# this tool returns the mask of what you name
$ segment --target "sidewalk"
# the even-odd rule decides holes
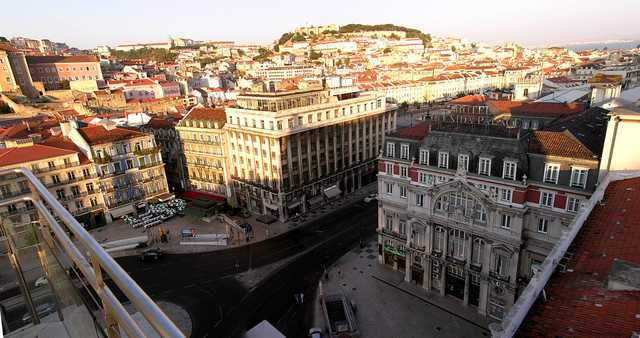
[[[411,337],[488,337],[489,333],[486,327],[486,322],[470,308],[466,308],[450,299],[429,293],[414,285],[402,281],[402,276],[377,263],[377,243],[375,238],[371,238],[363,249],[355,248],[339,259],[329,270],[329,279],[322,279],[324,294],[342,293],[355,302],[357,308],[356,317],[362,338]],[[319,295],[316,294],[313,326],[324,329],[325,325],[320,303]]]
[[[277,221],[268,225],[255,220],[259,215],[253,215],[247,218],[233,217],[238,222],[251,224],[255,236],[250,242],[240,242],[232,239],[227,246],[203,245],[181,245],[180,231],[184,228],[194,228],[200,234],[226,233],[226,225],[218,221],[217,217],[211,217],[210,222],[206,222],[201,219],[187,215],[183,217],[175,217],[155,227],[146,230],[142,228],[132,228],[119,218],[112,223],[100,228],[94,229],[89,231],[99,243],[109,242],[147,235],[151,238],[153,232],[159,232],[160,226],[169,231],[169,242],[156,245],[167,253],[191,253],[215,251],[258,242],[287,232],[293,229],[303,226],[309,222],[341,208],[362,200],[368,195],[377,192],[377,183],[374,182],[350,194],[328,204],[323,205],[300,216],[298,221],[281,222]],[[115,257],[134,255],[140,252],[140,249],[129,249],[110,253]]]

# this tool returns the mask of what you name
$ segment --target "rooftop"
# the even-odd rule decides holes
[[[430,124],[428,122],[424,122],[410,127],[400,128],[393,132],[386,137],[391,137],[405,139],[420,140],[426,136],[430,128]]]
[[[0,167],[36,161],[68,155],[76,154],[78,152],[46,145],[36,144],[31,146],[0,149]]]
[[[486,96],[482,95],[468,95],[453,100],[448,103],[452,104],[463,105],[476,106],[481,105],[485,105],[487,100]]]
[[[547,301],[538,303],[532,307],[518,332],[519,337],[629,337],[640,329],[640,295],[639,291],[623,291],[612,287],[611,281],[619,277],[621,272],[627,271],[631,275],[636,274],[640,260],[640,248],[637,244],[637,240],[640,236],[640,215],[634,210],[640,210],[640,177],[611,182],[607,188],[603,199],[593,210],[569,249],[574,255],[569,261],[565,272],[554,274],[546,285]]]
[[[511,101],[497,100],[495,101],[488,101],[489,109],[495,114],[505,114],[513,116],[549,118],[556,118],[584,111],[586,107],[584,104],[576,103],[537,102],[527,102]]]
[[[74,56],[26,56],[27,63],[32,64],[38,64],[61,63],[72,63],[95,62],[99,62],[97,56],[93,55],[76,55]]]
[[[224,108],[214,108],[198,107],[194,107],[184,118],[184,120],[212,121],[221,122],[226,122],[226,114]]]
[[[127,129],[121,128],[114,128],[110,130],[101,125],[94,125],[77,129],[78,131],[83,137],[90,145],[94,145],[101,144],[118,141],[139,137],[146,136],[146,134],[139,132]]]
[[[567,130],[562,131],[533,131],[529,145],[528,153],[565,157],[587,159],[595,159],[599,157],[583,144]]]

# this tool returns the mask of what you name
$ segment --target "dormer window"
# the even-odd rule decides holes
[[[468,171],[469,157],[469,155],[463,154],[459,154],[458,157],[458,164],[457,169],[460,170]]]
[[[420,151],[419,158],[419,164],[424,165],[428,165],[429,163],[429,151],[425,149],[421,149]]]
[[[386,156],[389,157],[394,157],[395,155],[395,144],[390,142],[388,144],[387,142]]]
[[[409,145],[407,144],[401,144],[401,151],[400,155],[401,159],[409,159]]]
[[[449,156],[448,152],[440,151],[438,154],[438,167],[448,169],[449,167]]]
[[[485,175],[489,176],[491,172],[491,158],[481,157],[479,161],[478,170],[478,174],[481,175]]]
[[[505,161],[503,167],[503,178],[506,179],[515,180],[516,178],[517,163],[513,161]]]

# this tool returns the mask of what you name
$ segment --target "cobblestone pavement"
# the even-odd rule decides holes
[[[249,218],[233,217],[240,223],[251,223],[254,233],[254,238],[249,242],[240,241],[236,239],[231,239],[227,246],[203,245],[181,245],[180,231],[185,228],[195,228],[198,234],[226,233],[226,225],[218,220],[215,216],[210,218],[209,222],[193,216],[187,211],[185,217],[175,217],[159,225],[148,230],[141,228],[132,228],[119,218],[103,227],[89,231],[99,243],[108,242],[147,235],[151,238],[158,238],[160,227],[169,232],[168,243],[159,243],[153,244],[169,253],[185,253],[204,252],[223,249],[248,243],[254,243],[286,232],[301,226],[308,222],[349,204],[357,200],[361,200],[368,195],[376,192],[377,187],[375,182],[337,200],[301,215],[297,222],[284,222],[277,221],[269,225],[256,221],[257,215],[253,215]],[[112,252],[115,257],[137,254],[140,250],[132,249]]]
[[[451,299],[434,295],[402,280],[402,275],[377,263],[377,244],[375,238],[371,238],[363,249],[355,248],[343,256],[328,270],[329,279],[322,279],[322,288],[325,294],[343,293],[355,302],[357,310],[356,315],[362,338],[418,337],[488,337],[489,333],[483,320],[469,308],[465,308]],[[315,295],[314,326],[324,328],[325,324],[320,306],[319,295]]]

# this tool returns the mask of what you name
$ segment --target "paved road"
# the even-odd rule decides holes
[[[293,292],[305,292],[315,282],[323,264],[329,264],[357,244],[359,237],[370,235],[376,228],[376,203],[357,202],[315,220],[302,228],[293,230],[265,241],[241,247],[205,253],[167,255],[163,260],[155,263],[142,263],[135,257],[124,257],[116,259],[123,267],[152,297],[176,303],[186,309],[192,317],[193,325],[192,337],[221,337],[232,336],[264,319],[280,324],[288,336],[302,332],[305,328],[299,316],[304,314],[304,309],[296,310],[293,300]],[[286,266],[252,290],[247,290],[233,278],[234,274],[265,265],[302,252],[306,253]]]

